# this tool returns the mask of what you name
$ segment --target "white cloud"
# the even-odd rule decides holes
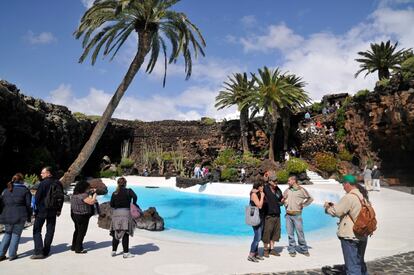
[[[28,41],[29,43],[33,45],[38,44],[49,44],[57,41],[57,40],[51,32],[42,32],[38,34],[35,34],[33,31],[29,30],[24,37],[24,39]]]
[[[92,8],[93,3],[95,0],[81,0],[82,3],[88,10],[91,6]]]
[[[248,16],[243,16],[240,20],[240,21],[244,26],[249,28],[255,26],[257,23],[257,21],[254,15],[246,15]]]
[[[237,113],[235,106],[218,112],[214,106],[218,88],[196,87],[194,86],[187,89],[180,94],[176,96],[169,97],[167,101],[165,97],[159,95],[155,95],[150,98],[141,99],[131,96],[124,96],[112,117],[131,120],[136,119],[147,121],[163,120],[167,119],[186,120],[197,120],[204,116],[208,116],[218,119],[225,117],[230,118],[234,118]],[[71,85],[65,84],[61,84],[58,88],[50,92],[49,101],[53,103],[66,106],[73,112],[81,112],[90,115],[101,115],[106,107],[112,95],[102,90],[91,88],[88,94],[83,97],[77,97],[72,93]]]
[[[359,65],[354,59],[358,57],[357,52],[369,49],[369,44],[390,39],[400,42],[400,47],[411,48],[414,44],[414,10],[410,8],[402,10],[392,9],[382,3],[365,21],[351,28],[348,32],[338,35],[325,32],[314,33],[306,37],[300,36],[283,23],[278,25],[269,26],[267,32],[258,36],[239,38],[239,42],[244,48],[245,52],[266,52],[276,50],[283,54],[285,60],[278,66],[302,77],[308,84],[306,88],[312,98],[318,100],[325,94],[329,93],[346,92],[353,94],[360,89],[373,88],[378,75],[373,74],[364,78],[362,73],[356,80],[353,75],[359,70]]]

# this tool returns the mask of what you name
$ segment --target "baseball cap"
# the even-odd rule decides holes
[[[350,174],[346,174],[348,175],[344,175],[342,179],[342,184],[348,183],[352,185],[355,185],[357,182],[356,178],[354,178],[356,177]]]

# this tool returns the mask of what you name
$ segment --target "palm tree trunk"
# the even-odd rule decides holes
[[[288,110],[284,110],[283,115],[282,121],[283,125],[284,139],[283,150],[286,151],[288,150],[288,146],[290,127],[290,114]]]
[[[60,180],[64,186],[67,186],[74,181],[76,176],[80,173],[82,169],[93,152],[98,142],[105,131],[106,127],[119,103],[125,92],[143,63],[146,55],[148,54],[150,47],[150,39],[153,33],[147,32],[139,32],[139,38],[138,51],[130,65],[128,70],[113,96],[107,106],[102,116],[95,127],[89,139],[84,146],[78,156],[68,169],[64,175]]]
[[[275,161],[275,157],[274,146],[276,134],[278,119],[279,116],[276,110],[271,115],[270,124],[269,131],[270,129],[269,148],[269,159],[274,162]],[[276,109],[274,105],[274,110]]]
[[[241,135],[243,151],[245,153],[251,152],[249,151],[248,134],[248,116],[249,110],[247,106],[240,111],[240,123]]]
[[[389,68],[382,68],[378,69],[378,74],[379,80],[381,80],[385,78],[385,79],[389,79],[390,75],[390,73],[388,69]]]
[[[274,146],[275,137],[275,133],[273,130],[271,134],[270,133],[269,144],[269,160],[273,161],[273,162],[275,161]]]

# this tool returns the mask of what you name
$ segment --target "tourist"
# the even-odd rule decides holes
[[[254,234],[253,240],[251,244],[250,252],[248,257],[248,261],[256,262],[265,259],[259,255],[258,250],[259,243],[262,237],[263,223],[263,213],[262,209],[265,196],[263,190],[263,182],[257,182],[253,184],[253,187],[250,193],[250,205],[258,207],[260,215],[261,220],[260,224],[256,226],[252,226]]]
[[[63,205],[63,187],[60,181],[54,178],[54,173],[51,167],[44,167],[41,172],[41,176],[42,180],[39,185],[35,197],[35,203],[36,207],[35,212],[35,219],[33,227],[34,253],[30,258],[33,259],[43,259],[49,255],[54,235],[56,223],[56,218],[60,216]],[[51,192],[49,192],[52,186],[54,190],[59,191],[62,196],[62,200],[54,200],[57,204],[52,207],[45,207],[46,196]],[[46,222],[46,233],[43,243],[42,236],[42,229],[45,222]]]
[[[364,179],[364,184],[367,191],[371,191],[373,190],[372,185],[372,170],[367,166],[365,166],[364,171],[363,169],[362,175]]]
[[[143,171],[143,176],[146,177],[149,175],[147,167],[145,167]]]
[[[284,197],[283,200],[286,210],[286,228],[288,236],[289,243],[288,250],[290,257],[296,257],[296,251],[306,256],[310,256],[306,242],[304,234],[303,226],[302,213],[303,208],[311,204],[313,199],[304,187],[299,186],[296,176],[291,176],[288,180],[288,187],[283,194]],[[299,246],[297,248],[294,233],[296,231]]]
[[[240,173],[241,174],[240,181],[242,183],[244,183],[246,178],[246,171],[244,167],[242,167]]]
[[[322,114],[325,115],[328,113],[327,108],[324,106],[322,109]]]
[[[289,161],[290,157],[289,153],[286,151],[284,155],[284,159],[285,161]]]
[[[71,198],[71,217],[74,223],[75,229],[73,236],[71,250],[79,254],[83,254],[88,252],[83,248],[83,241],[88,229],[89,220],[91,216],[94,212],[94,205],[96,202],[96,198],[97,194],[95,189],[90,189],[90,184],[86,181],[79,181],[75,186],[73,194]]]
[[[331,125],[329,129],[329,134],[332,135],[333,135],[335,131],[333,126]]]
[[[194,177],[196,178],[200,178],[201,176],[201,170],[199,165],[197,163],[194,169]]]
[[[110,235],[113,237],[112,242],[112,249],[111,256],[116,256],[117,248],[121,239],[122,239],[123,253],[123,258],[131,258],[135,256],[129,252],[129,236],[133,236],[135,226],[130,213],[130,207],[131,203],[138,207],[137,202],[137,196],[133,190],[126,188],[127,182],[125,178],[121,177],[117,181],[117,187],[115,191],[111,196],[110,205],[113,209],[111,225],[110,226]]]
[[[5,232],[0,245],[0,261],[6,260],[6,252],[9,251],[9,260],[11,261],[17,259],[17,252],[20,239],[26,221],[30,221],[32,213],[31,202],[31,194],[28,188],[23,184],[23,176],[20,172],[13,176],[11,181],[7,184],[7,188],[2,192],[3,210],[0,217],[0,223],[5,225]]]
[[[367,244],[367,237],[357,236],[355,235],[353,230],[354,222],[357,218],[361,209],[361,201],[364,200],[369,203],[368,194],[364,187],[358,184],[354,176],[348,174],[343,177],[343,187],[346,193],[337,204],[330,202],[325,202],[324,206],[327,213],[334,217],[338,217],[340,220],[338,226],[337,236],[340,240],[345,264],[346,274],[368,274],[366,265],[364,261],[364,257]]]
[[[373,166],[372,174],[373,186],[373,190],[378,191],[380,191],[381,187],[380,186],[380,181],[381,173],[376,165]]]
[[[264,257],[269,257],[269,255],[280,256],[278,252],[274,250],[274,244],[280,240],[281,231],[280,214],[280,207],[282,204],[283,193],[277,185],[277,180],[275,176],[269,177],[268,183],[264,187],[265,201],[263,206],[264,218],[264,228],[263,233],[262,240],[264,244]]]
[[[318,121],[317,119],[316,126],[319,130],[320,129],[322,128],[322,124],[319,119]]]
[[[310,114],[308,111],[306,112],[304,117],[306,122],[309,122],[311,118]]]

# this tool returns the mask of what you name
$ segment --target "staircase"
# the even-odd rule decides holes
[[[318,173],[308,170],[306,170],[306,173],[310,180],[313,184],[340,184],[339,182],[334,179],[325,179],[321,177]]]

